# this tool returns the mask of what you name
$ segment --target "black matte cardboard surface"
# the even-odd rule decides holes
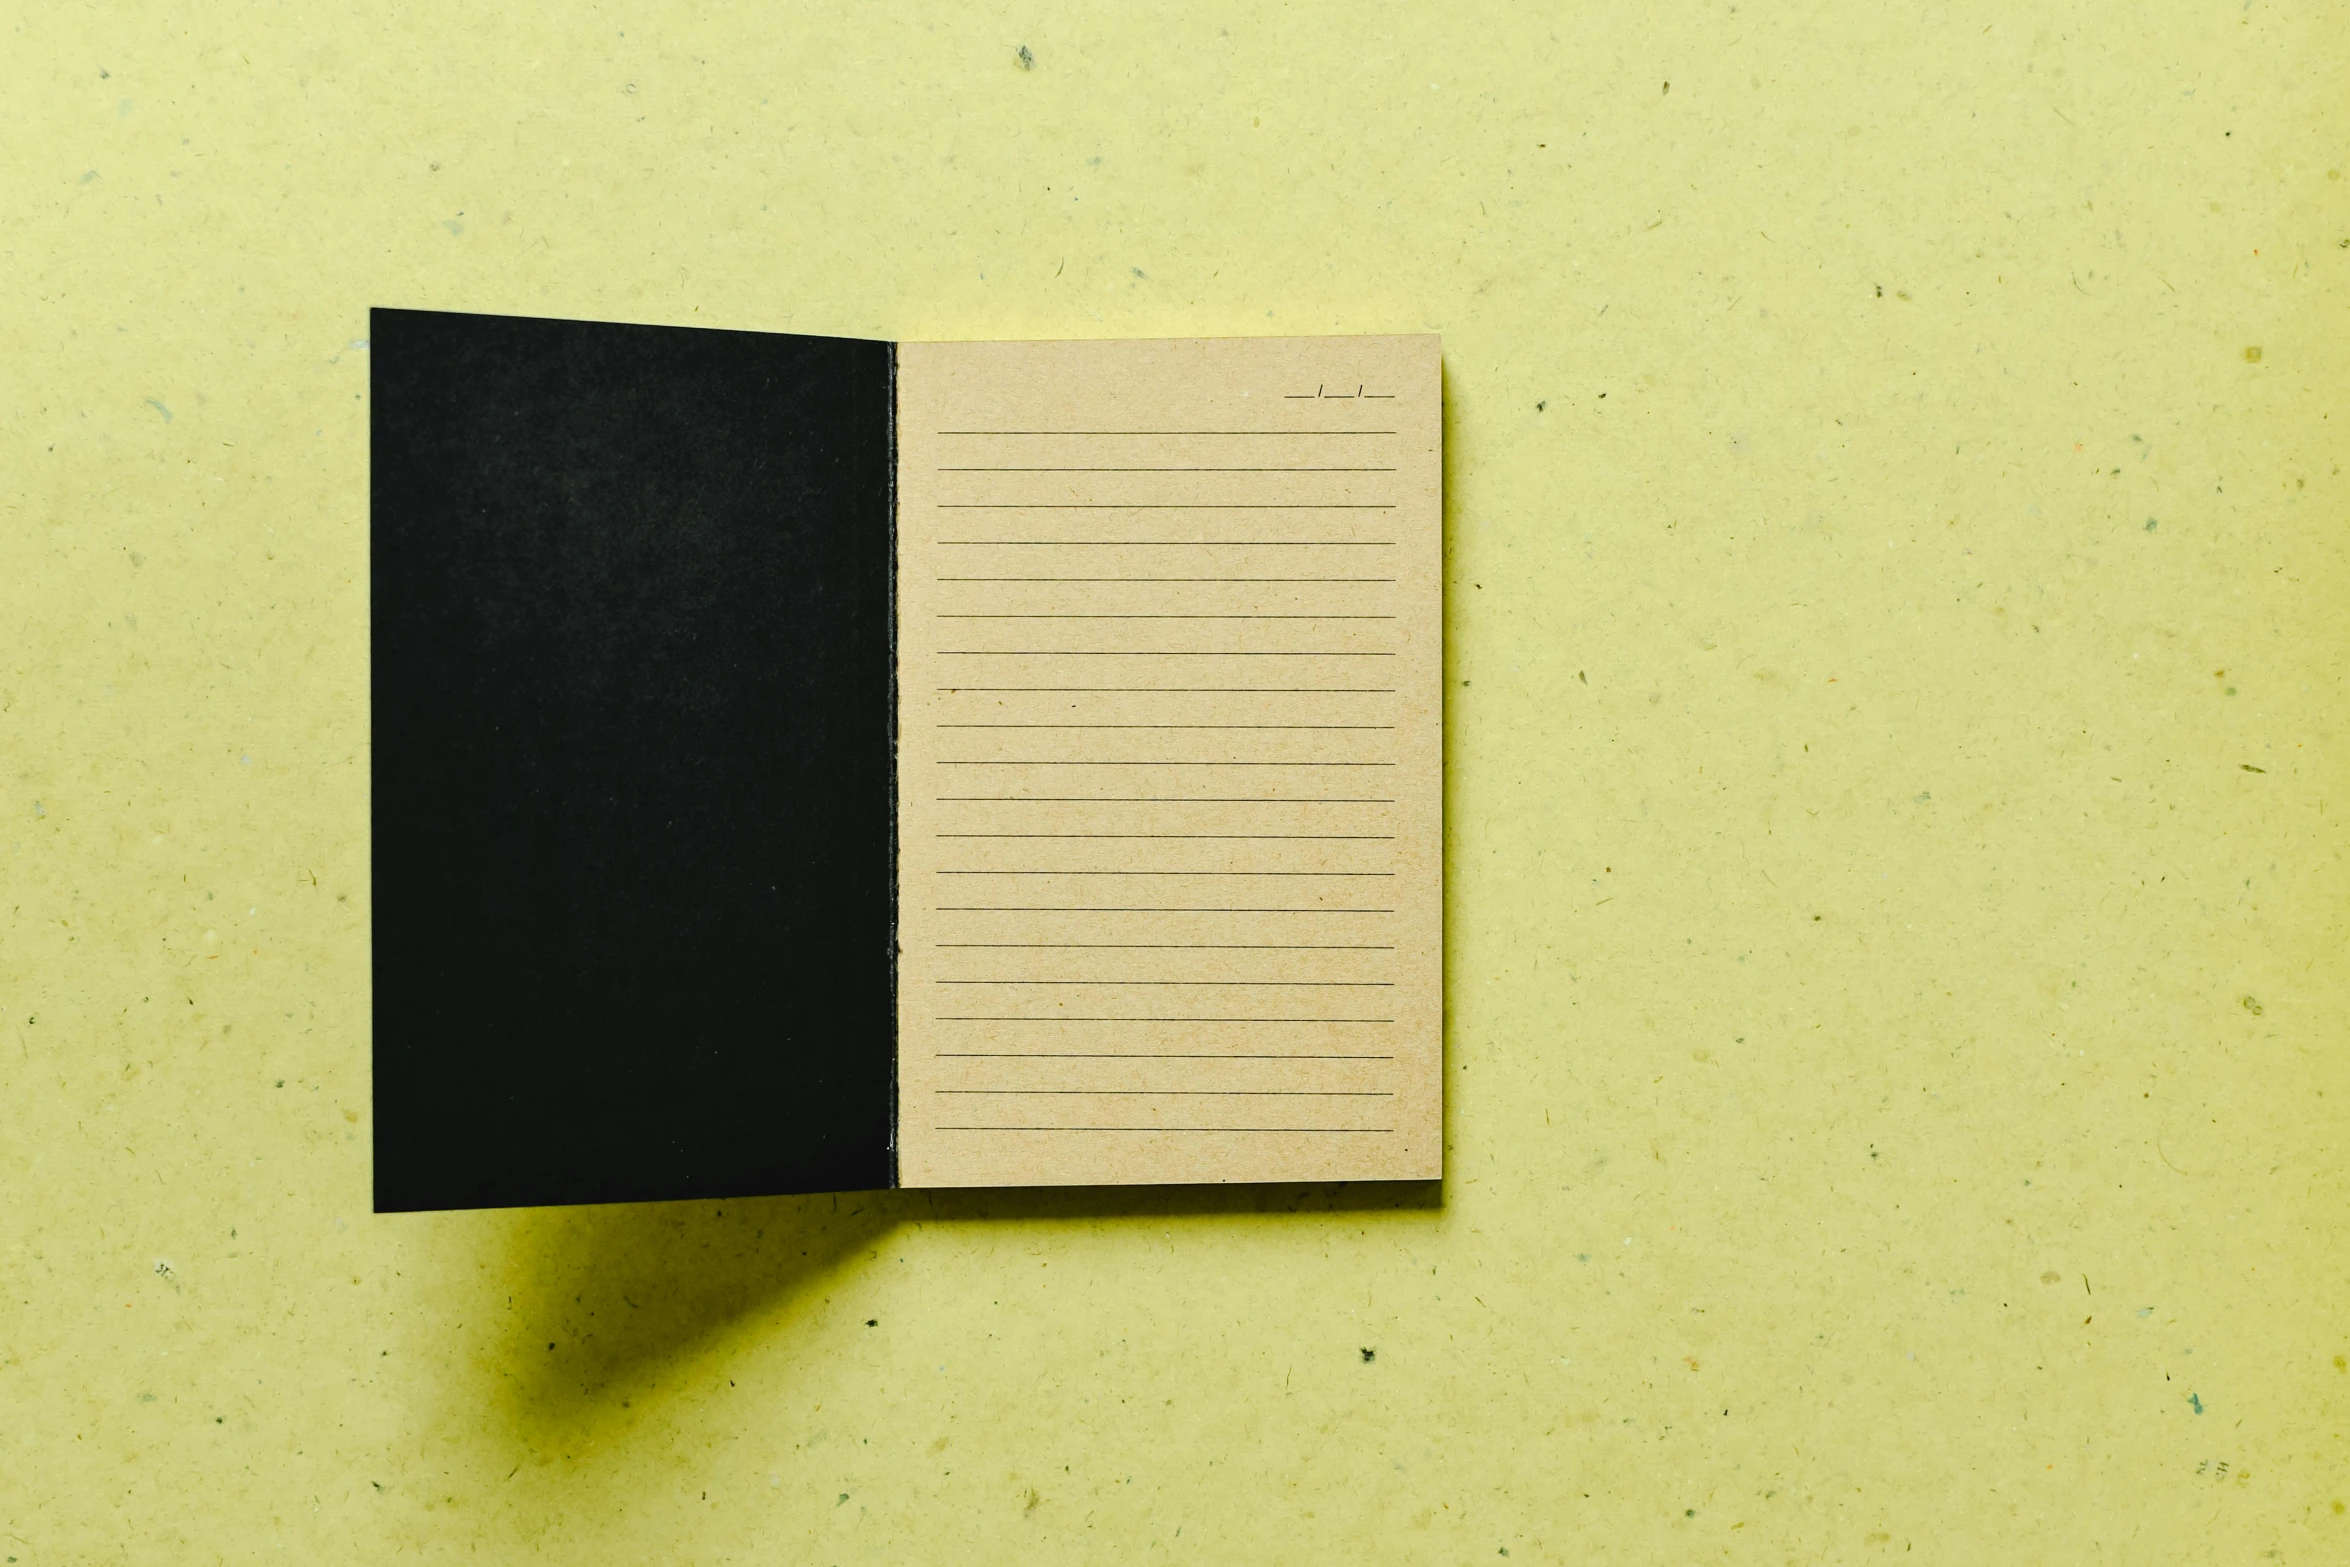
[[[372,683],[375,1197],[378,1210],[553,1204],[869,1188],[892,1182],[891,346],[867,341],[377,309],[373,314]]]

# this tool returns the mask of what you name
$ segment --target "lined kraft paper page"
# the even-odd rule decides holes
[[[1072,343],[904,344],[899,360],[899,1172],[906,1186],[1435,1178],[1441,1171],[1441,555],[1439,346],[1434,336]]]

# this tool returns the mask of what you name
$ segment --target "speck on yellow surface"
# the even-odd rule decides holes
[[[2345,1562],[2344,874],[2345,42],[2336,16],[2265,4],[1936,9],[1830,6],[649,7],[15,7],[0,181],[0,1534],[10,1561],[1103,1562]],[[897,337],[1441,331],[1449,393],[1449,1173],[1442,1195],[1340,1190],[912,1195],[377,1219],[368,1212],[366,308],[379,303]]]

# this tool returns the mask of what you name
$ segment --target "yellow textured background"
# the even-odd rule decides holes
[[[0,1545],[11,1562],[678,1561],[2347,1562],[2343,664],[2350,37],[2339,5],[1297,7],[711,8],[18,5],[0,105]],[[1450,1175],[1440,1204],[1374,1190],[921,1195],[381,1218],[368,1213],[366,307],[381,303],[905,338],[1440,330],[1449,394]]]

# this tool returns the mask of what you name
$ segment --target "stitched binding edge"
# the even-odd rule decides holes
[[[888,1176],[889,1187],[899,1187],[899,1126],[900,1116],[898,1002],[899,976],[899,776],[898,575],[898,344],[888,343],[886,390],[887,511],[889,679],[890,958]]]

